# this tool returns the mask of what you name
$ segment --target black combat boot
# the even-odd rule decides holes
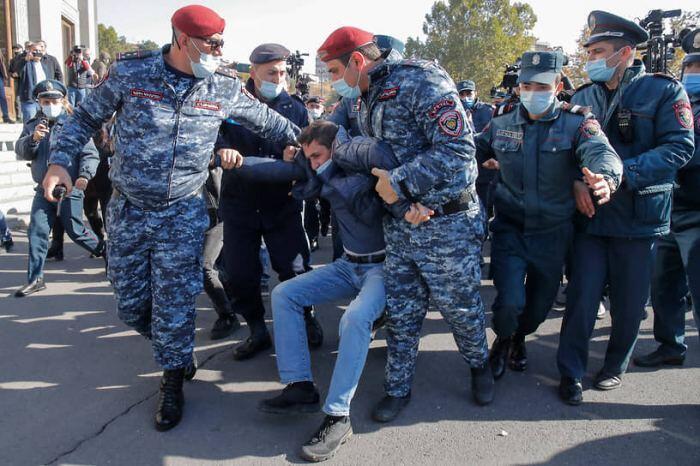
[[[475,367],[471,368],[471,384],[473,397],[477,404],[484,406],[490,404],[494,398],[494,393],[495,383],[490,364],[487,362],[480,367]]]
[[[312,349],[316,349],[322,346],[324,337],[322,327],[316,318],[312,307],[307,307],[304,314],[308,345]]]
[[[233,358],[238,361],[250,359],[259,353],[272,347],[272,343],[269,332],[267,330],[264,323],[256,326],[251,326],[249,321],[249,326],[251,329],[251,335],[242,343],[235,348],[233,352]]]
[[[391,421],[396,418],[403,408],[409,403],[411,395],[409,394],[403,397],[395,397],[387,395],[376,405],[372,414],[372,417],[375,421],[384,423]]]
[[[526,370],[528,361],[527,360],[527,353],[525,345],[525,336],[517,333],[512,337],[509,365],[510,368],[515,371],[522,372]]]
[[[239,328],[241,324],[236,315],[232,313],[233,314],[220,315],[213,325],[210,334],[211,340],[219,340],[229,336]]]
[[[184,403],[183,385],[185,369],[164,370],[160,383],[160,391],[159,395],[158,406],[155,417],[155,426],[158,431],[166,431],[171,429],[179,423],[182,417],[182,410]]]
[[[193,352],[192,356],[192,360],[190,364],[185,368],[184,375],[184,379],[188,381],[190,381],[194,378],[198,368],[198,362],[195,354]]]
[[[504,374],[506,369],[506,363],[510,349],[511,343],[511,338],[509,337],[505,338],[497,337],[493,344],[492,348],[489,355],[489,362],[491,366],[494,379],[497,380],[501,378]]]
[[[286,386],[278,396],[268,399],[262,400],[258,405],[259,410],[267,413],[276,414],[304,414],[317,412],[321,408],[319,403],[320,397],[318,391],[312,381],[305,381],[292,383]]]
[[[573,406],[580,405],[583,401],[581,380],[569,377],[562,377],[559,386],[559,397],[566,403]]]

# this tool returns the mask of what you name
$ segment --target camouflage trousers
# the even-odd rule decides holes
[[[142,335],[151,340],[155,359],[164,369],[175,369],[185,367],[191,363],[195,334],[195,299],[202,290],[203,248],[204,233],[209,224],[204,199],[200,195],[180,201],[162,210],[145,210],[135,206],[122,195],[116,195],[109,201],[107,214],[108,250],[108,274],[113,286],[117,304],[119,318]]]
[[[484,308],[479,291],[481,277],[480,266],[481,248],[485,233],[483,213],[480,206],[471,210],[432,219],[416,228],[403,220],[390,218],[385,221],[385,234],[387,246],[387,257],[385,263],[385,283],[387,295],[387,345],[388,349],[385,376],[385,391],[389,396],[400,397],[409,394],[414,374],[422,324],[429,307],[439,311],[451,329],[460,353],[468,364],[473,367],[482,365],[487,361],[488,351],[485,330]]]

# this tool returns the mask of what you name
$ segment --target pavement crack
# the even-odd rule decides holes
[[[130,413],[135,408],[157,395],[159,391],[153,391],[145,397],[130,405],[121,412],[108,420],[95,432],[80,440],[70,449],[61,453],[44,464],[45,466],[49,466],[57,463],[63,458],[75,452],[84,444],[100,436],[114,422]],[[198,368],[203,368],[206,364],[219,355],[231,349],[227,346],[211,354],[200,363],[198,364]]]

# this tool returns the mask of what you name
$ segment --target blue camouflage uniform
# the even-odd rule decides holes
[[[51,163],[71,167],[76,153],[99,127],[116,112],[116,147],[109,176],[116,191],[108,206],[108,228],[109,274],[115,291],[120,319],[152,341],[156,361],[165,369],[176,369],[189,366],[192,358],[195,324],[195,299],[202,289],[202,252],[204,233],[210,223],[202,193],[220,124],[229,116],[251,130],[271,139],[292,143],[299,129],[246,92],[239,79],[229,69],[221,68],[208,78],[198,79],[181,73],[166,64],[162,56],[170,51],[168,44],[163,50],[136,54],[112,66],[107,77],[81,104],[65,125],[63,136],[52,147]]]
[[[57,220],[63,225],[70,238],[77,244],[93,254],[101,254],[103,246],[96,235],[83,221],[83,211],[84,191],[75,188],[61,203],[60,212],[56,203],[52,203],[45,199],[42,182],[48,169],[51,142],[58,139],[67,117],[65,111],[54,121],[49,122],[50,134],[39,142],[33,141],[33,134],[43,115],[41,110],[35,117],[25,123],[22,132],[15,145],[16,154],[20,159],[30,161],[32,177],[37,184],[32,205],[28,232],[29,246],[27,279],[29,284],[42,276],[48,248],[49,233],[56,225]],[[73,182],[79,177],[91,180],[95,174],[99,161],[98,153],[93,141],[89,140],[74,157],[69,173]]]
[[[656,249],[656,259],[651,288],[651,298],[654,311],[654,338],[660,345],[658,351],[665,357],[677,357],[684,358],[687,348],[685,341],[685,318],[688,307],[686,298],[689,292],[696,312],[696,320],[700,325],[700,233],[700,92],[691,92],[688,87],[689,96],[693,110],[695,146],[693,158],[682,168],[678,171],[673,196],[671,219],[671,234],[658,239]],[[700,62],[700,46],[693,44],[700,44],[700,28],[686,36],[683,47],[687,54],[683,61],[684,65]]]
[[[693,151],[693,122],[688,98],[679,82],[669,76],[646,74],[642,62],[637,60],[627,68],[617,89],[610,92],[604,84],[591,83],[578,89],[572,99],[574,105],[590,106],[613,147],[624,162],[623,183],[607,205],[598,206],[592,219],[580,218],[574,241],[571,279],[567,291],[567,305],[562,326],[558,355],[558,365],[562,376],[580,380],[586,372],[588,356],[588,344],[594,328],[597,311],[606,283],[610,290],[612,327],[604,364],[597,377],[598,381],[608,380],[625,372],[634,347],[648,294],[652,270],[654,241],[659,237],[668,233],[671,219],[671,195],[676,172],[691,158]],[[604,31],[592,35],[589,43],[616,37],[615,21],[598,21]],[[632,43],[639,43],[645,39],[639,38]]]
[[[556,100],[547,114],[538,120],[531,120],[522,104],[518,104],[508,113],[494,118],[489,126],[476,137],[477,159],[481,162],[494,157],[500,163],[499,176],[494,189],[493,200],[496,214],[491,224],[492,237],[491,268],[497,293],[493,306],[493,327],[497,337],[506,338],[517,332],[520,337],[533,333],[544,320],[552,306],[560,283],[561,271],[573,235],[573,219],[576,211],[572,188],[573,181],[581,177],[581,167],[588,167],[592,172],[602,174],[612,181],[615,186],[619,185],[622,172],[622,164],[593,116],[580,107],[574,107]]]
[[[473,188],[477,173],[472,132],[454,84],[446,72],[435,63],[418,60],[395,61],[389,57],[370,71],[370,89],[363,95],[359,121],[362,135],[378,138],[390,145],[400,165],[389,172],[392,186],[401,201],[418,201],[437,212],[432,219],[416,227],[401,218],[385,216],[384,227],[387,250],[385,273],[387,293],[387,337],[388,353],[384,389],[389,396],[402,397],[409,393],[414,373],[422,322],[430,305],[440,311],[450,327],[462,357],[473,367],[481,367],[488,361],[483,304],[479,293],[480,279],[480,254],[484,233],[483,213]]]

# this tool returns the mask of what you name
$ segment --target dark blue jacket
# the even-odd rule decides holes
[[[491,120],[493,116],[494,106],[485,103],[481,101],[477,100],[470,109],[465,107],[465,112],[471,115],[471,122],[474,133],[481,133]],[[497,174],[497,170],[489,169],[483,167],[480,162],[478,165],[478,174],[476,184],[480,185],[489,184],[493,181]]]
[[[637,60],[625,73],[618,89],[609,97],[604,84],[589,84],[579,88],[572,99],[572,104],[590,106],[615,150],[624,163],[623,183],[608,204],[596,208],[596,213],[592,219],[582,219],[581,226],[590,234],[604,236],[643,238],[663,235],[670,232],[671,197],[677,170],[690,160],[694,152],[692,112],[685,92],[679,82],[667,76],[646,74],[642,63]],[[631,143],[625,143],[618,127],[618,113],[620,109],[630,110],[634,134]]]
[[[691,96],[693,113],[695,122],[694,126],[695,148],[693,158],[677,172],[677,186],[673,193],[673,212],[691,210],[700,213],[700,95]]]
[[[41,190],[42,181],[48,169],[50,150],[50,146],[60,135],[61,130],[67,118],[65,112],[54,122],[49,125],[50,133],[38,143],[34,141],[32,136],[43,115],[40,111],[36,116],[24,124],[22,132],[15,146],[15,151],[18,157],[23,160],[31,161],[31,171],[33,180],[38,184],[37,190]],[[67,168],[73,182],[80,176],[90,181],[95,174],[100,161],[99,154],[91,138],[85,145],[79,155],[74,157],[74,162]]]
[[[265,217],[277,217],[282,214],[301,210],[301,204],[288,195],[291,189],[291,182],[274,183],[242,178],[237,170],[225,170],[222,182],[221,204],[225,206],[232,206],[238,210],[249,212],[259,211]],[[222,148],[232,148],[241,153],[244,157],[257,156],[263,156],[281,160],[286,143],[260,137],[233,120],[227,120],[221,127],[215,150]],[[300,128],[308,126],[309,120],[307,111],[302,101],[297,96],[291,96],[284,90],[277,98],[267,103],[270,108],[283,116]],[[245,87],[250,94],[255,95],[254,82],[250,78]]]
[[[21,102],[33,101],[31,93],[34,87],[37,83],[34,76],[34,71],[31,63],[25,60],[17,61],[17,69],[15,70],[18,74],[19,84],[19,96]],[[63,75],[61,66],[56,58],[50,55],[45,54],[39,62],[41,65],[47,79],[52,79],[63,82]]]
[[[499,175],[493,195],[497,222],[491,225],[495,229],[500,225],[516,227],[525,233],[540,233],[573,221],[576,210],[572,187],[575,180],[582,178],[581,167],[588,167],[592,172],[602,174],[616,186],[620,184],[622,164],[596,120],[589,114],[581,114],[582,110],[557,101],[549,115],[535,121],[529,119],[523,107],[519,103],[508,113],[494,118],[486,130],[476,136],[477,158],[480,163],[491,158],[497,159],[500,165]]]
[[[336,107],[332,114],[326,119],[345,129],[353,137],[360,136],[361,132],[360,131],[358,119],[361,104],[361,100],[359,97],[355,99],[343,98]]]

